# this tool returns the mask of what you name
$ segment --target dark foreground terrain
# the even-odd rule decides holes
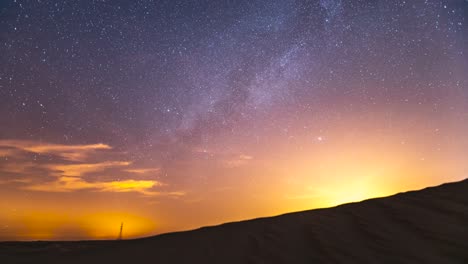
[[[81,263],[85,264],[102,263],[468,263],[468,180],[417,191],[404,193],[385,198],[373,199],[358,203],[347,204],[332,208],[306,211],[287,214],[279,216],[226,224],[185,232],[166,234],[137,240],[117,241],[43,242],[8,242],[0,243],[0,263]]]

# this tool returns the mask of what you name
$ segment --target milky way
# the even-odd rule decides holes
[[[313,199],[328,195],[314,183],[330,186],[339,182],[345,185],[363,177],[372,178],[373,186],[382,186],[392,173],[393,192],[416,186],[466,177],[468,170],[462,159],[468,146],[468,1],[346,1],[342,0],[292,1],[27,1],[14,0],[0,3],[0,189],[8,191],[0,195],[13,203],[0,205],[11,219],[22,218],[15,212],[28,209],[22,203],[32,202],[37,197],[47,197],[36,205],[61,213],[63,209],[49,205],[67,195],[67,204],[78,204],[83,195],[99,195],[101,203],[112,204],[118,212],[133,211],[130,200],[146,204],[135,215],[143,215],[152,221],[169,222],[191,208],[207,208],[197,221],[168,224],[157,231],[174,230],[221,221],[307,208],[321,204]],[[378,164],[376,168],[364,170],[351,166],[363,162]],[[0,237],[15,238],[6,227],[0,227]],[[379,191],[367,193],[363,197],[388,193]],[[158,212],[148,215],[140,212],[148,210]],[[290,205],[300,199],[301,205]]]

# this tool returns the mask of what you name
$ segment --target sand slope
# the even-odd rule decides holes
[[[16,242],[0,243],[0,263],[6,263],[186,263],[468,263],[468,179],[422,190],[330,208],[291,213],[275,217],[257,219],[203,228],[192,231],[166,234],[148,238],[128,241],[67,242],[38,242],[22,243]]]

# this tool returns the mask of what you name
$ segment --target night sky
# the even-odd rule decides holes
[[[137,237],[219,223],[339,204],[462,179],[468,176],[468,0],[387,1],[302,0],[138,1],[5,1],[0,2],[0,240],[116,238],[122,221],[124,225],[124,237]]]

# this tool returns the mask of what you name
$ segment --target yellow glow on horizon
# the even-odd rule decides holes
[[[283,178],[284,184],[275,185],[275,192],[284,194],[285,199],[281,204],[285,211],[290,210],[306,210],[316,208],[324,208],[352,202],[356,202],[368,199],[387,196],[406,191],[419,189],[440,184],[444,182],[462,180],[465,175],[458,173],[463,170],[455,159],[446,159],[435,152],[427,152],[424,145],[411,144],[402,144],[401,140],[391,135],[385,135],[374,136],[370,133],[360,138],[346,138],[338,132],[315,145],[303,145],[301,149],[277,160],[273,166],[281,170],[281,175],[277,178]]]
[[[13,218],[3,220],[13,221],[17,222],[15,228],[17,229],[16,236],[22,240],[35,240],[100,239],[115,239],[118,237],[121,223],[123,223],[123,238],[128,239],[146,236],[154,234],[157,226],[154,220],[137,213],[121,212],[100,212],[80,214],[76,213],[65,213],[61,210],[48,210],[43,212],[39,211],[31,211],[27,213],[20,214]]]
[[[34,211],[26,214],[22,216],[21,221],[25,228],[23,236],[28,237],[33,240],[47,240],[52,239],[55,237],[57,230],[58,230],[69,222],[69,218],[64,215],[52,212],[42,212]]]
[[[82,227],[90,237],[101,239],[113,239],[118,237],[121,223],[123,223],[123,238],[133,238],[147,235],[154,232],[156,228],[156,224],[151,220],[147,218],[133,214],[116,212],[111,212],[107,213],[96,213],[87,215],[82,218]]]
[[[377,184],[368,178],[360,178],[362,179],[357,179],[346,184],[328,186],[324,186],[317,190],[317,195],[322,198],[320,199],[323,207],[333,206],[353,202],[357,202],[368,199],[373,198],[386,196],[392,194],[388,187],[382,184]]]

